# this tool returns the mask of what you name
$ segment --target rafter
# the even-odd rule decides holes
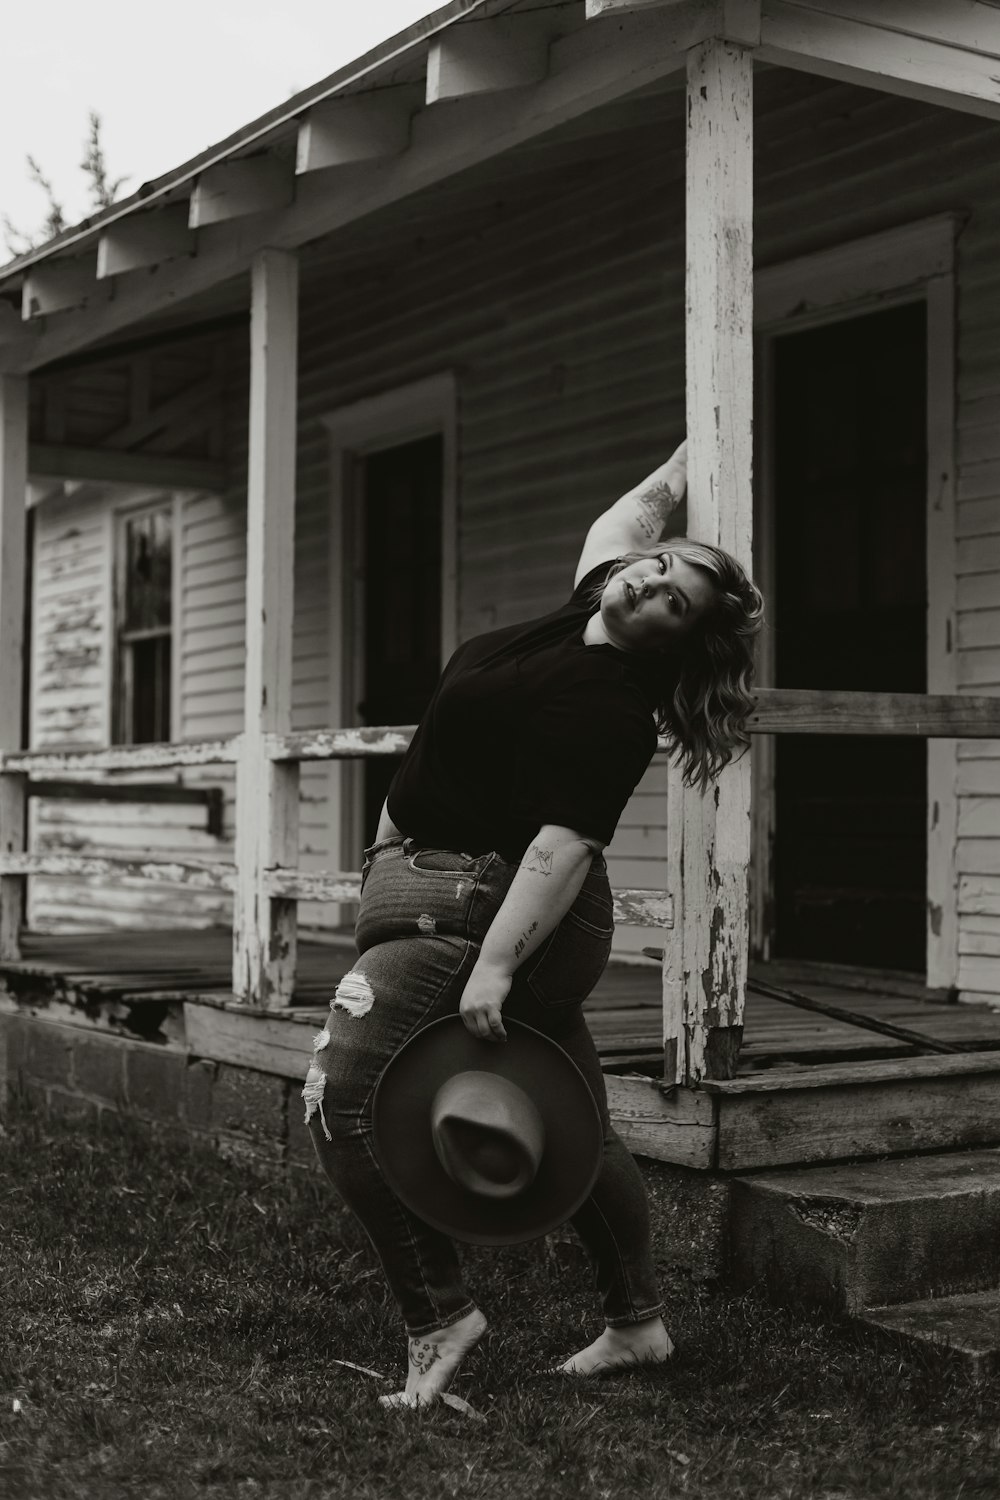
[[[411,90],[385,89],[364,96],[333,101],[310,110],[299,127],[296,172],[302,173],[395,156],[409,145],[410,117],[418,102]]]
[[[538,82],[546,76],[550,35],[535,16],[512,20],[473,21],[453,27],[432,43],[428,54],[426,101],[429,105],[446,100],[522,87]]]
[[[191,197],[188,221],[190,228],[195,229],[286,207],[291,204],[294,192],[292,175],[284,163],[268,155],[231,161],[208,169],[198,180]]]
[[[82,256],[71,260],[48,262],[33,268],[26,274],[22,288],[22,318],[26,320],[52,313],[82,308],[94,299],[96,284],[95,278],[96,260],[94,256]]]
[[[96,276],[100,279],[159,264],[195,253],[195,237],[188,225],[188,209],[186,204],[131,217],[112,227],[101,236],[98,242]]]

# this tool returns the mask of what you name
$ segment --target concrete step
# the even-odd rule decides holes
[[[963,1365],[974,1378],[981,1378],[1000,1370],[1000,1289],[983,1291],[869,1309],[860,1321],[904,1341],[946,1351]]]
[[[730,1232],[730,1269],[738,1286],[764,1284],[775,1299],[815,1301],[858,1316],[868,1308],[988,1289],[1000,1285],[1000,1149],[990,1149],[834,1166],[783,1169],[735,1179],[732,1184]]]

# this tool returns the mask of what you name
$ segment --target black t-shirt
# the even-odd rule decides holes
[[[582,638],[587,621],[600,605],[587,602],[588,591],[607,574],[608,561],[589,571],[563,607],[541,618],[483,634],[464,642],[452,655],[388,792],[388,812],[399,831],[423,844],[476,854],[491,850],[516,863],[544,823],[559,824],[606,844],[611,840],[624,807],[656,749],[655,705],[663,690],[663,667],[652,677],[649,660],[606,644],[588,646]]]

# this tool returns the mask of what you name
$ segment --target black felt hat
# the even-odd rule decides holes
[[[566,1221],[588,1197],[602,1165],[603,1133],[597,1105],[582,1073],[558,1044],[523,1023],[506,1020],[507,1042],[487,1042],[473,1036],[456,1015],[425,1026],[396,1053],[380,1077],[373,1103],[375,1155],[395,1193],[419,1218],[459,1240],[475,1244],[513,1244],[539,1237]]]

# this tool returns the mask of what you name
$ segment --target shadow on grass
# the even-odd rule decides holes
[[[930,1357],[905,1355],[846,1324],[664,1274],[669,1322],[679,1353],[669,1367],[599,1382],[567,1382],[544,1371],[597,1333],[601,1324],[582,1253],[561,1237],[534,1245],[466,1254],[467,1275],[492,1327],[454,1387],[488,1419],[480,1424],[452,1411],[386,1412],[375,1397],[398,1386],[405,1354],[401,1333],[368,1243],[317,1173],[278,1179],[107,1115],[101,1133],[41,1119],[15,1102],[0,1141],[0,1233],[4,1271],[0,1311],[0,1490],[6,1498],[231,1496],[473,1496],[605,1500],[632,1495],[737,1500],[876,1500],[880,1497],[996,1497],[1000,1491],[1000,1380],[973,1386],[956,1370]]]

